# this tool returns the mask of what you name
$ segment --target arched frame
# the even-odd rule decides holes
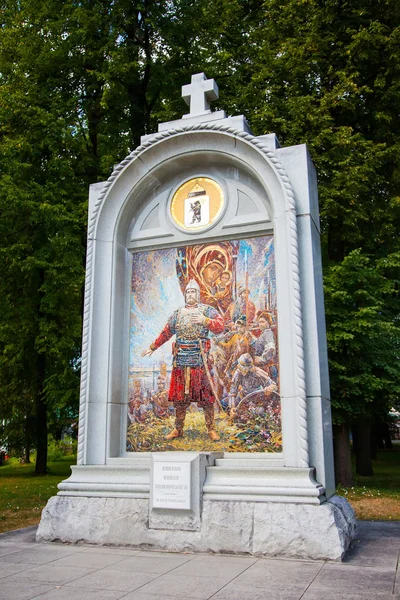
[[[286,173],[273,152],[260,140],[246,133],[215,124],[202,124],[158,133],[133,152],[118,166],[92,202],[89,221],[82,363],[78,464],[104,464],[123,455],[125,430],[129,296],[129,283],[132,252],[135,248],[160,248],[209,239],[231,239],[239,229],[241,234],[261,234],[274,233],[275,241],[281,389],[283,438],[282,466],[307,468],[309,463],[307,414],[300,279],[295,197]],[[241,227],[239,217],[228,226],[229,210],[215,228],[195,236],[177,231],[173,234],[154,231],[152,238],[135,239],[135,227],[146,206],[159,200],[167,206],[168,194],[174,183],[192,174],[212,176],[221,168],[230,170],[233,180],[238,172],[252,184],[265,208],[264,218]],[[136,455],[131,458],[140,461],[141,456]]]

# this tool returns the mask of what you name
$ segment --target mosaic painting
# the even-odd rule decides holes
[[[254,238],[201,244],[176,248],[135,253],[133,257],[131,288],[130,348],[127,451],[183,451],[276,452],[281,450],[281,418],[279,388],[279,367],[277,337],[276,285],[273,235]]]

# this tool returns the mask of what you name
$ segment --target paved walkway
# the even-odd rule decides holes
[[[221,555],[199,555],[140,551],[133,549],[60,544],[34,543],[36,527],[0,535],[0,600],[116,600],[120,599],[129,600],[285,600],[400,600],[399,554],[400,550],[400,523],[365,522],[359,524],[357,540],[343,563]]]

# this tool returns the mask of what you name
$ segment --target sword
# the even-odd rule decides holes
[[[207,358],[202,344],[202,340],[200,338],[199,341],[200,351],[204,367],[206,374],[208,380],[215,398],[220,409],[220,410],[225,412],[221,404],[216,391],[215,385],[208,367]]]
[[[242,403],[250,397],[256,394],[264,392],[268,389],[269,386],[266,386],[268,387],[257,389],[243,397],[235,408],[235,412],[240,407]],[[280,395],[275,392],[270,392],[276,394],[279,398],[279,396]]]

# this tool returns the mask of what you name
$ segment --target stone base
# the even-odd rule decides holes
[[[137,498],[63,496],[52,497],[43,511],[37,534],[37,541],[57,541],[75,543],[81,542],[104,545],[129,546],[138,548],[180,552],[243,553],[259,556],[277,556],[308,559],[341,560],[354,537],[356,524],[353,510],[345,498],[335,496],[320,505],[271,502],[224,501],[204,500],[200,531],[165,530],[153,529],[149,526],[149,500]]]

